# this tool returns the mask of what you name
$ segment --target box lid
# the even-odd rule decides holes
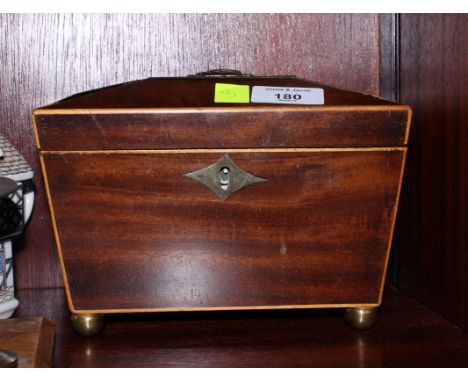
[[[230,77],[192,77],[170,78],[152,78],[124,83],[77,94],[57,102],[41,109],[95,109],[156,108],[192,108],[233,107],[252,108],[266,106],[284,106],[284,104],[273,105],[269,103],[253,102],[245,103],[215,102],[215,84],[248,85],[252,91],[253,86],[299,88],[320,88],[324,90],[325,106],[374,105],[394,105],[393,102],[361,93],[339,89],[319,83],[292,77]],[[300,104],[287,104],[287,106],[304,106]]]
[[[323,85],[319,83],[292,77],[247,77],[231,76],[226,77],[151,78],[90,91],[72,96],[56,103],[34,111],[34,118],[38,148],[46,151],[190,149],[282,148],[313,147],[374,147],[403,146],[407,143],[410,107],[368,95]],[[250,96],[257,86],[270,88],[268,102],[272,97],[280,97],[285,93],[281,89],[323,89],[323,105],[314,105],[295,103],[277,104],[251,101]],[[216,84],[239,85],[247,88],[247,96],[240,102],[215,102]]]

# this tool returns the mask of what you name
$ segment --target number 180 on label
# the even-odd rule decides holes
[[[253,86],[252,90],[251,99],[251,103],[265,103],[288,104],[317,105],[324,105],[324,92],[322,88],[311,88],[279,87],[257,86]]]

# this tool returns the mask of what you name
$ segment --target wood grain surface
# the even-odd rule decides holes
[[[380,64],[380,72],[379,95],[384,98],[395,102],[399,100],[399,57],[400,53],[399,48],[399,28],[400,14],[379,14],[379,28]]]
[[[42,317],[29,317],[25,318],[16,318],[0,320],[0,347],[14,352],[18,355],[18,368],[25,368],[50,367],[52,363],[52,357],[54,344],[55,330],[54,324],[48,320]]]
[[[198,110],[180,113],[168,112],[112,114],[46,115],[40,114],[35,117],[41,150],[52,151],[108,150],[221,148],[334,147],[384,147],[401,146],[406,145],[409,111],[403,107],[393,108],[386,106],[379,110],[357,109],[337,109],[330,110],[321,108],[297,109],[287,109],[283,107],[271,108],[262,111],[232,112],[228,110],[205,112]]]
[[[221,157],[221,153],[131,153],[44,153],[44,161],[60,245],[71,296],[71,310],[84,311],[174,310],[271,306],[379,304],[404,154],[404,150],[347,152],[234,152],[229,155],[241,168],[268,181],[249,186],[233,194],[224,203],[204,186],[182,175],[210,166]]]
[[[395,250],[399,255],[399,286],[464,328],[468,329],[468,170],[468,41],[468,15],[401,15],[401,100],[413,105],[414,115],[408,155],[408,169],[403,188]]]
[[[15,244],[16,284],[17,288],[58,286],[62,285],[42,179],[31,127],[31,110],[79,92],[123,82],[154,76],[181,76],[220,67],[238,69],[248,73],[268,75],[291,74],[375,95],[379,95],[379,73],[378,16],[371,14],[261,14],[85,14],[1,14],[0,22],[0,130],[25,157],[35,170],[36,206],[24,238]]]
[[[321,83],[300,78],[291,78],[287,76],[271,77],[231,75],[225,76],[208,75],[197,77],[153,77],[137,81],[133,81],[77,94],[47,106],[39,111],[46,112],[52,110],[63,112],[75,109],[111,109],[194,108],[211,108],[216,107],[241,109],[264,108],[268,105],[271,109],[279,106],[269,103],[255,102],[245,103],[215,102],[215,87],[217,83],[248,85],[251,95],[254,86],[281,87],[309,87],[323,89],[324,97],[324,103],[325,107],[370,106],[395,105],[393,102],[362,93],[348,91],[325,85]],[[305,105],[291,103],[287,104],[280,105],[299,109]]]
[[[468,367],[468,334],[422,305],[388,285],[385,290],[383,303],[379,311],[379,321],[373,329],[362,331],[355,330],[344,324],[342,309],[320,310],[268,311],[189,313],[139,314],[107,316],[107,324],[103,333],[92,338],[80,337],[71,330],[63,289],[21,290],[18,297],[21,303],[17,312],[17,316],[41,315],[56,323],[57,334],[54,355],[54,367]]]

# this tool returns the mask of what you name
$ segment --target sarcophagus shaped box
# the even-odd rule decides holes
[[[35,129],[69,306],[79,324],[85,319],[99,321],[99,314],[129,312],[346,307],[349,320],[356,325],[369,326],[374,320],[374,310],[381,302],[405,159],[411,111],[409,107],[358,93],[341,90],[300,79],[232,76],[228,77],[151,78],[79,94],[34,112]]]

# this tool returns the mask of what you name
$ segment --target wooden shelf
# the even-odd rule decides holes
[[[70,327],[63,289],[39,289],[18,291],[20,307],[16,313],[16,317],[35,316],[44,316],[56,324],[56,342],[54,352],[54,365],[58,367],[360,367],[468,367],[468,334],[393,287],[387,287],[377,326],[372,329],[360,332],[345,326],[342,317],[342,310],[316,310],[150,314],[108,316],[106,329],[98,336],[87,338],[76,335]]]
[[[21,368],[44,367],[50,367],[51,363],[54,341],[54,325],[44,318],[34,317],[26,318],[14,318],[6,320],[0,320],[0,346],[4,349],[14,352],[17,358],[17,367]]]

